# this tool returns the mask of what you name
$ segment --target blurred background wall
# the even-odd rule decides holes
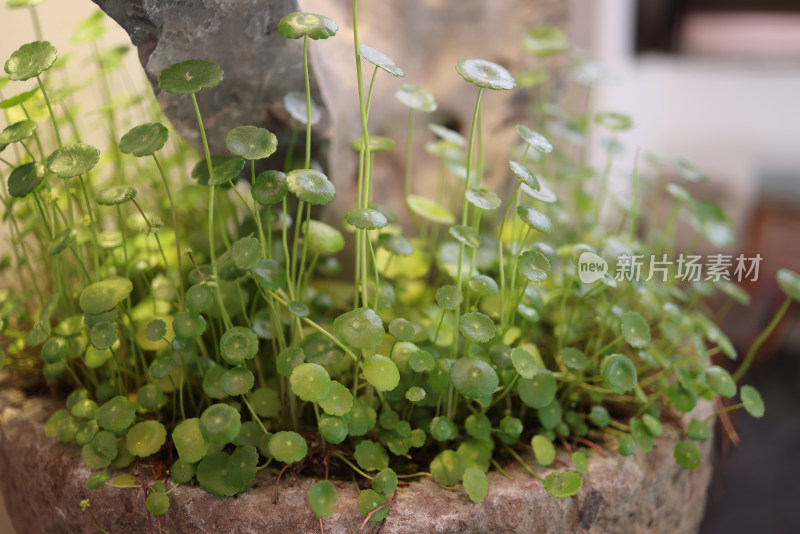
[[[773,272],[784,266],[800,270],[800,4],[794,0],[569,0],[569,38],[607,71],[608,82],[598,86],[594,108],[632,114],[637,126],[621,140],[628,148],[617,170],[619,189],[625,189],[636,148],[683,155],[706,171],[709,181],[695,186],[697,196],[715,199],[728,209],[742,236],[735,251],[759,252],[764,258],[760,280],[748,288],[757,304],[748,311],[730,314],[725,327],[742,353],[780,301]],[[800,422],[795,409],[800,406],[800,331],[797,306],[748,378],[763,393],[768,409],[765,419],[733,418],[743,445],[739,449],[720,439],[707,515],[701,531],[708,534],[745,532],[800,533],[800,520],[793,510],[800,498],[800,463],[795,456],[800,447]],[[69,40],[78,22],[97,10],[89,0],[50,0],[40,6],[42,33],[64,54],[78,50]],[[6,59],[20,44],[34,39],[30,17],[25,9],[10,9],[0,5],[0,58]],[[147,87],[134,52],[125,58],[129,79],[121,89],[138,91]],[[98,116],[80,116],[80,121],[98,125],[90,142],[104,147],[107,135]],[[126,34],[115,25],[103,39],[108,46],[130,43]],[[84,61],[73,61],[69,74],[79,79],[90,76]],[[303,7],[325,13],[328,0],[306,0]],[[595,136],[592,153],[596,164],[602,161],[601,137]],[[0,501],[0,533],[13,534],[7,522]],[[89,102],[97,96],[90,87],[80,94]],[[670,180],[672,176],[658,174],[656,180]],[[658,187],[652,187],[657,206]]]

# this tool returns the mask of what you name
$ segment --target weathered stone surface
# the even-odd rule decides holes
[[[279,135],[279,152],[266,163],[281,168],[291,132],[291,122],[281,100],[288,90],[303,91],[302,41],[286,41],[276,30],[280,17],[299,9],[322,13],[334,19],[341,28],[335,37],[310,43],[312,71],[312,98],[323,105],[323,120],[314,129],[314,155],[338,189],[335,202],[326,208],[325,218],[337,222],[356,203],[357,163],[351,142],[361,135],[353,44],[352,0],[330,0],[323,3],[311,0],[133,0],[129,1],[93,0],[128,31],[164,110],[181,134],[200,149],[200,139],[189,97],[161,93],[155,83],[161,70],[173,63],[192,58],[212,60],[221,65],[226,75],[219,87],[198,93],[212,152],[225,154],[224,135],[230,128],[245,124],[262,126]],[[506,0],[502,2],[421,0],[386,1],[370,0],[359,2],[359,41],[387,53],[406,73],[405,79],[378,72],[369,121],[370,134],[395,136],[399,147],[376,158],[374,170],[374,199],[406,218],[402,181],[405,127],[408,111],[393,95],[403,82],[421,86],[432,93],[440,107],[433,114],[417,114],[417,132],[414,143],[413,189],[416,194],[434,194],[439,168],[422,147],[435,137],[423,126],[428,122],[443,123],[468,135],[477,89],[456,74],[456,61],[469,56],[501,63],[513,73],[544,65],[522,52],[522,36],[527,29],[539,25],[567,26],[567,0]],[[507,160],[510,147],[517,139],[513,126],[526,120],[527,92],[517,91],[487,91],[483,99],[484,152],[486,167],[485,185],[500,193],[508,181]],[[460,202],[461,182],[451,176],[446,198]],[[373,66],[363,61],[365,86],[369,84]],[[547,60],[544,66],[559,65],[562,60]]]
[[[427,479],[400,489],[386,521],[369,524],[365,531],[387,534],[426,533],[554,533],[573,532],[612,533],[696,533],[703,514],[711,471],[711,444],[703,445],[703,465],[695,471],[684,471],[675,464],[672,454],[675,437],[658,439],[655,449],[646,455],[624,458],[614,454],[606,458],[590,452],[590,473],[584,477],[584,486],[577,496],[560,501],[546,494],[540,484],[515,463],[506,469],[514,480],[509,480],[494,471],[489,474],[490,488],[486,501],[474,505],[462,491],[446,491]],[[148,532],[142,492],[106,487],[93,493],[83,486],[90,472],[81,464],[79,447],[62,445],[43,436],[43,421],[59,404],[52,399],[28,399],[18,391],[0,388],[0,487],[18,534],[92,533],[97,531],[88,514],[79,509],[79,502],[88,497],[101,525],[112,534]],[[195,486],[181,486],[171,494],[171,507],[161,521],[163,532],[175,534],[236,533],[319,533],[319,525],[306,503],[306,492],[314,480],[299,479],[281,487],[279,503],[273,505],[275,470],[263,470],[245,495],[219,500]],[[362,520],[351,481],[336,482],[340,500],[335,514],[323,521],[326,533],[339,534],[358,532]],[[566,453],[560,450],[559,457],[568,461]],[[699,410],[709,414],[708,404]]]

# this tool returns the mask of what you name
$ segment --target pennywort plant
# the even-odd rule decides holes
[[[108,486],[140,491],[149,514],[166,514],[172,490],[195,482],[214,496],[227,497],[245,492],[261,469],[276,467],[280,475],[304,472],[317,479],[308,492],[310,510],[321,522],[336,510],[337,494],[329,478],[356,476],[359,506],[367,523],[389,516],[400,481],[427,477],[480,503],[492,492],[486,472],[516,461],[556,499],[578,494],[595,452],[627,455],[651,450],[662,433],[680,436],[674,459],[685,469],[697,468],[702,456],[696,443],[710,439],[713,419],[739,407],[760,418],[765,408],[755,387],[740,384],[757,351],[800,294],[800,276],[783,269],[777,279],[788,299],[737,367],[737,351],[717,325],[720,318],[708,302],[717,294],[746,306],[749,295],[727,279],[680,284],[675,277],[598,276],[590,282],[580,276],[583,256],[611,259],[673,252],[677,220],[689,219],[698,241],[729,247],[734,237],[732,226],[717,204],[692,198],[689,187],[703,175],[684,159],[672,162],[685,181],[666,186],[674,202],[664,227],[640,215],[642,169],[636,165],[632,203],[612,196],[607,187],[617,151],[612,141],[604,168],[588,169],[582,147],[594,127],[615,137],[633,124],[625,114],[584,109],[574,113],[535,104],[530,122],[517,125],[518,141],[507,149],[508,190],[487,190],[482,178],[491,165],[482,155],[493,137],[481,135],[482,101],[496,91],[526,91],[531,99],[548,93],[547,75],[517,73],[483,59],[461,59],[452,73],[477,88],[471,123],[466,135],[429,123],[427,152],[440,170],[434,199],[417,193],[412,172],[413,140],[421,120],[438,106],[431,92],[402,80],[405,72],[383,53],[358,41],[358,2],[352,2],[361,136],[351,145],[358,153],[358,195],[341,222],[325,222],[315,213],[335,198],[335,183],[311,157],[312,129],[322,113],[310,99],[308,41],[337,38],[337,25],[323,14],[291,13],[277,27],[285,38],[303,40],[304,90],[289,93],[283,101],[295,125],[286,161],[272,161],[280,140],[264,128],[243,124],[225,134],[226,155],[211,153],[198,95],[224,82],[222,68],[204,59],[188,59],[166,68],[157,79],[161,90],[191,100],[204,150],[196,166],[186,166],[187,151],[169,139],[169,128],[153,113],[118,138],[110,159],[81,141],[69,111],[47,73],[58,66],[56,48],[42,40],[22,45],[6,62],[0,88],[35,78],[37,86],[0,101],[10,123],[1,132],[4,216],[12,239],[9,246],[19,289],[3,289],[0,323],[6,343],[0,364],[68,388],[66,406],[47,419],[46,435],[80,446],[82,461],[95,472],[85,483],[90,490]],[[368,133],[373,91],[387,83],[407,112],[403,179],[406,213],[394,214],[373,199],[373,162],[397,143]],[[537,27],[525,35],[524,49],[539,60],[568,48],[559,30]],[[570,70],[573,82],[590,87],[597,81],[579,66]],[[305,126],[304,158],[292,158],[301,124]],[[353,253],[353,273],[342,273],[338,255]],[[714,400],[718,411],[704,419],[696,406]],[[403,236],[401,218],[413,221],[415,235]],[[40,123],[51,123],[53,147],[41,133]],[[348,230],[354,231],[354,244],[345,253]],[[373,67],[368,87],[362,68]]]

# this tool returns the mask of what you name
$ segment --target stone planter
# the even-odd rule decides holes
[[[444,490],[428,479],[401,488],[385,522],[369,523],[363,532],[400,533],[561,533],[565,532],[622,533],[696,533],[703,515],[711,472],[711,442],[702,445],[703,465],[694,471],[684,471],[676,465],[672,452],[676,437],[659,438],[649,454],[624,457],[614,454],[604,457],[593,451],[589,454],[590,470],[578,495],[564,500],[553,498],[516,463],[506,468],[513,481],[492,470],[488,475],[490,486],[488,497],[481,504],[473,504],[464,492]],[[50,398],[27,398],[19,390],[3,387],[0,379],[0,488],[18,534],[97,533],[89,514],[78,507],[81,500],[88,498],[101,526],[111,534],[149,532],[142,491],[107,488],[92,492],[83,486],[90,472],[82,463],[78,446],[66,446],[44,436],[43,423],[59,404]],[[319,533],[319,525],[306,502],[306,492],[314,480],[302,478],[281,486],[279,503],[273,504],[276,470],[263,470],[245,495],[219,500],[195,486],[180,486],[171,495],[171,508],[161,520],[163,533]],[[323,521],[326,534],[357,533],[364,518],[357,507],[356,493],[351,482],[336,482],[339,500],[336,513]],[[698,406],[698,416],[710,413],[710,405]],[[564,450],[558,456],[568,459]]]

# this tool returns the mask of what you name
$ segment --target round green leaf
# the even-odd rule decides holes
[[[274,291],[281,289],[286,286],[286,271],[275,259],[261,259],[252,269],[253,277],[258,285],[263,288]]]
[[[545,153],[550,153],[553,149],[552,145],[545,137],[523,125],[517,125],[516,130],[524,142],[540,152]],[[530,186],[536,189],[536,187]]]
[[[344,417],[334,416],[326,414],[321,414],[318,425],[318,429],[323,438],[328,442],[334,444],[339,444],[347,437],[348,431],[348,424]]]
[[[402,318],[395,318],[389,324],[388,329],[390,334],[399,342],[409,342],[417,335],[417,329],[414,323]]]
[[[541,58],[560,53],[568,49],[568,41],[566,36],[562,30],[556,27],[544,26],[539,26],[530,29],[525,34],[523,38],[523,47],[526,52],[537,57]]]
[[[408,256],[414,252],[413,244],[404,237],[400,235],[385,233],[379,235],[378,241],[378,245],[393,255]]]
[[[369,515],[372,511],[387,503],[387,499],[382,495],[372,489],[367,489],[360,492],[358,496],[358,502],[359,508],[363,515],[365,516]],[[385,506],[370,516],[369,522],[376,522],[381,521],[387,517],[390,508],[389,506]]]
[[[210,454],[199,463],[197,467],[196,477],[199,483],[204,490],[218,497],[232,496],[238,492],[241,488],[234,483],[228,476],[228,465],[230,457],[224,452],[216,452]]]
[[[270,439],[268,446],[270,454],[277,460],[284,463],[289,464],[297,462],[301,460],[306,456],[307,450],[307,444],[302,436],[292,431],[282,431],[274,434]]]
[[[305,361],[305,354],[302,348],[295,346],[290,346],[279,353],[276,359],[276,365],[278,373],[283,376],[287,377],[291,375],[294,369]]]
[[[23,45],[10,55],[4,66],[5,72],[9,75],[9,79],[13,81],[22,81],[34,78],[50,68],[57,58],[57,50],[48,41],[36,41]]]
[[[493,192],[484,188],[471,188],[466,191],[465,196],[468,202],[469,202],[476,207],[483,210],[493,210],[498,208],[501,204],[499,197]]]
[[[354,457],[361,468],[366,471],[379,470],[388,468],[389,458],[387,452],[381,444],[370,440],[360,440],[356,445],[354,453]]]
[[[762,398],[760,394],[753,386],[745,385],[740,389],[740,397],[746,411],[754,418],[762,418],[765,412],[765,406]]]
[[[458,426],[446,416],[439,416],[432,419],[429,426],[429,430],[432,437],[438,441],[446,441],[455,439],[458,437],[459,431]]]
[[[286,179],[288,188],[299,200],[313,205],[322,204],[326,204],[332,201],[335,195],[335,188],[325,175],[317,170],[309,169],[297,169],[288,173]]]
[[[334,320],[333,327],[338,336],[347,344],[360,349],[370,350],[374,349],[381,344],[385,333],[382,321],[378,315],[372,310],[368,308],[363,307],[341,315]]]
[[[127,445],[130,452],[136,456],[145,457],[152,455],[159,451],[166,441],[166,429],[160,422],[154,421],[146,421],[137,424],[130,428],[127,434]]]
[[[562,415],[562,409],[557,399],[553,398],[551,402],[545,406],[537,410],[537,415],[543,427],[547,429],[552,429],[558,426],[562,421],[561,417]]]
[[[100,151],[96,148],[92,146],[84,144],[72,144],[55,150],[48,158],[46,166],[49,171],[65,179],[84,174],[92,169],[98,163],[100,156]]]
[[[313,484],[309,490],[307,496],[309,505],[318,518],[323,519],[333,514],[336,508],[338,497],[335,488],[332,483],[326,480],[322,480]]]
[[[368,208],[360,208],[348,211],[345,215],[345,221],[350,225],[358,229],[365,230],[376,230],[385,227],[388,222],[385,216],[380,212],[376,210]]]
[[[372,154],[389,151],[396,147],[396,142],[390,138],[382,136],[373,136],[369,136],[368,145]],[[353,141],[352,146],[355,151],[360,152],[363,144],[363,138],[360,137]]]
[[[88,478],[85,484],[85,487],[90,490],[97,490],[103,487],[107,481],[111,478],[110,474],[104,471],[93,474],[93,475]]]
[[[283,101],[285,107],[292,118],[304,125],[308,122],[308,110],[306,96],[305,94],[297,91],[291,91],[284,96]],[[314,126],[321,120],[321,113],[318,107],[312,99],[310,109],[310,125]]]
[[[146,499],[146,507],[149,512],[155,515],[162,515],[166,513],[169,507],[169,497],[165,493],[157,492],[150,492]]]
[[[184,312],[177,315],[173,320],[172,324],[175,335],[180,338],[189,339],[193,339],[199,337],[205,332],[207,325],[206,321],[200,313],[192,312]]]
[[[250,237],[243,237],[232,244],[231,255],[237,268],[247,270],[253,268],[262,259],[263,253],[262,246],[258,239]]]
[[[119,432],[128,428],[134,422],[136,411],[135,405],[126,397],[122,396],[116,396],[101,406],[97,411],[95,415],[95,419],[100,427],[113,432]]]
[[[24,198],[38,187],[42,181],[44,174],[44,166],[37,163],[31,162],[19,166],[14,169],[9,176],[7,184],[9,194],[16,198]]]
[[[220,164],[213,167],[213,177],[207,181],[207,185],[214,186],[225,184],[229,182],[237,180],[245,164],[245,159],[238,157],[233,157],[226,160]]]
[[[405,394],[406,399],[411,402],[420,402],[425,399],[426,395],[426,391],[422,388],[417,386],[413,386],[407,390]]]
[[[633,121],[630,116],[622,113],[610,111],[600,112],[595,115],[595,122],[600,125],[614,132],[629,130],[633,127]]]
[[[465,420],[465,429],[469,435],[479,440],[483,440],[489,438],[491,433],[491,421],[484,414],[472,414]]]
[[[692,388],[687,388],[679,381],[674,381],[667,389],[666,393],[672,405],[678,410],[684,413],[690,412],[696,405],[698,397],[696,391]]]
[[[204,438],[208,441],[215,444],[224,445],[233,441],[239,434],[241,427],[241,417],[239,412],[233,407],[229,405],[221,403],[217,403],[210,406],[203,412],[200,418],[200,429]]]
[[[101,321],[92,326],[90,330],[90,341],[92,345],[99,350],[104,350],[109,348],[117,341],[117,330],[115,324],[107,321]]]
[[[325,398],[329,394],[331,387],[331,380],[329,375],[325,368],[315,363],[302,363],[293,369],[290,377],[290,381],[292,392],[304,401],[317,402]]]
[[[648,432],[654,437],[660,436],[663,431],[663,426],[659,419],[650,414],[644,414],[642,417],[642,421]]]
[[[467,358],[462,358],[455,361],[450,369],[450,378],[455,388],[463,395],[468,398],[477,399],[491,396],[496,389],[499,383],[498,377],[492,366],[482,360]]]
[[[141,408],[150,411],[157,410],[163,399],[163,393],[157,384],[147,384],[139,389],[137,393],[137,402]]]
[[[246,360],[252,359],[258,351],[259,342],[255,333],[251,329],[244,327],[238,326],[230,329],[224,333],[220,339],[220,354],[226,362],[232,365],[237,365],[242,363]]]
[[[286,196],[288,189],[288,185],[286,181],[286,175],[282,172],[275,170],[270,170],[259,173],[251,187],[251,195],[255,201],[262,205],[270,206],[279,202]]]
[[[567,347],[562,350],[561,355],[561,360],[566,367],[571,369],[580,371],[585,369],[589,362],[589,360],[583,352],[573,347]]]
[[[588,460],[586,453],[582,450],[579,450],[572,453],[571,457],[573,466],[579,473],[583,474],[587,474],[589,469]]]
[[[287,309],[293,316],[301,318],[309,316],[310,311],[309,307],[305,303],[295,300],[293,300],[288,303]]]
[[[471,248],[479,248],[481,241],[480,237],[470,226],[459,225],[448,228],[450,235],[456,239],[460,243]]]
[[[578,493],[582,485],[582,478],[578,473],[566,471],[567,472],[555,472],[548,475],[545,479],[543,484],[546,491],[551,495],[558,498],[566,498]]]
[[[800,275],[788,269],[780,269],[777,274],[777,280],[779,285],[786,295],[795,301],[800,302]]]
[[[402,69],[397,66],[393,60],[381,52],[374,48],[361,44],[359,46],[359,52],[360,56],[381,69],[396,77],[404,77],[404,73]]]
[[[127,298],[133,289],[131,281],[126,278],[118,277],[111,277],[90,285],[83,289],[80,295],[79,302],[81,309],[88,314],[93,314],[95,315],[112,310],[118,303]]]
[[[509,161],[509,168],[512,172],[522,183],[535,190],[540,190],[540,185],[537,176],[520,163],[512,160],[513,161]]]
[[[37,122],[30,120],[24,120],[12,124],[3,129],[0,133],[0,145],[5,145],[21,141],[30,137],[37,128]]]
[[[444,207],[436,202],[426,197],[417,195],[409,195],[406,199],[409,209],[415,214],[429,221],[440,224],[451,225],[454,223],[455,219],[454,215]]]
[[[135,189],[129,186],[121,185],[119,186],[113,186],[102,190],[96,194],[95,199],[98,204],[103,205],[118,205],[127,202],[136,196],[137,193]]]
[[[244,395],[250,391],[253,387],[255,380],[253,373],[248,369],[240,367],[236,367],[227,371],[221,378],[219,384],[222,390],[229,395],[234,396]]]
[[[471,312],[462,316],[459,323],[459,330],[465,338],[474,343],[484,343],[489,341],[495,336],[496,328],[494,323],[491,318],[484,314],[479,312]]]
[[[628,456],[632,455],[635,451],[636,445],[635,441],[631,435],[626,434],[619,437],[619,443],[618,452],[623,456]]]
[[[543,233],[552,233],[554,229],[552,222],[548,217],[539,211],[529,206],[517,206],[516,212],[520,219],[533,229]]]
[[[400,376],[397,366],[394,361],[387,357],[379,354],[374,354],[369,356],[363,361],[362,366],[363,372],[367,382],[379,391],[391,391],[399,384]]]
[[[214,302],[214,291],[207,285],[202,283],[191,286],[186,293],[186,306],[189,311],[196,313],[200,313],[209,309]]]
[[[483,297],[496,295],[498,291],[498,286],[496,281],[488,276],[484,275],[477,275],[470,279],[469,284],[471,290],[477,295]]]
[[[527,281],[535,283],[540,283],[546,280],[551,268],[550,263],[544,255],[537,251],[533,250],[523,252],[519,257],[518,266],[520,272]]]
[[[474,466],[468,466],[463,473],[463,485],[465,490],[472,501],[476,503],[482,502],[486,497],[488,493],[488,484],[485,473],[480,469]]]
[[[511,357],[512,363],[517,372],[525,379],[532,379],[537,374],[538,366],[534,357],[526,350],[520,347],[516,347],[511,352]]]
[[[545,437],[539,434],[532,438],[532,446],[537,462],[543,466],[549,466],[555,461],[556,453],[553,443]]]
[[[306,37],[316,40],[321,39],[326,39],[335,35],[338,30],[338,25],[331,19],[323,15],[304,12],[293,12],[281,19],[278,24],[278,30],[281,35],[290,39],[298,39]]]
[[[454,285],[446,285],[439,288],[436,293],[436,301],[441,308],[447,310],[457,310],[463,301],[463,297],[460,291]]]
[[[388,494],[392,493],[397,489],[398,479],[396,474],[392,469],[387,467],[382,470],[377,474],[376,474],[371,483],[372,488],[379,493]]]
[[[624,314],[621,321],[621,328],[622,334],[628,344],[635,348],[643,349],[649,344],[651,337],[650,330],[648,325],[644,318],[639,314],[630,310]]]
[[[327,395],[319,401],[319,405],[325,413],[336,416],[343,416],[349,412],[353,405],[353,397],[350,391],[343,385],[336,381],[331,381],[329,390]]]
[[[219,84],[223,77],[223,70],[217,65],[209,61],[201,60],[188,60],[173,65],[163,70],[159,76],[158,82],[161,89],[169,93],[185,94],[196,93],[205,88],[212,88]]]
[[[461,479],[466,467],[461,457],[455,451],[449,450],[444,450],[436,456],[430,465],[430,472],[437,483],[442,485],[449,486],[457,484]]]
[[[461,76],[467,81],[479,87],[487,88],[497,90],[509,90],[516,86],[516,81],[509,71],[497,64],[492,62],[480,59],[462,59],[457,64],[456,69]]]
[[[268,388],[259,388],[250,393],[250,401],[257,414],[261,417],[269,418],[274,417],[280,412],[281,406],[281,402],[277,392],[275,390]]]
[[[694,442],[689,440],[679,441],[674,448],[674,456],[676,461],[683,469],[690,470],[695,469],[701,465],[701,460],[702,454],[700,450]]]
[[[711,366],[706,371],[706,376],[708,384],[714,392],[723,397],[730,398],[736,394],[737,388],[736,384],[727,370],[718,366]]]
[[[54,364],[63,360],[67,356],[68,348],[68,342],[64,339],[59,337],[55,337],[50,339],[42,346],[41,355],[43,361],[48,364]]]
[[[97,433],[91,441],[82,447],[81,457],[85,465],[92,469],[103,469],[109,466],[111,462],[118,453],[116,437],[110,432],[106,431],[102,431]]]
[[[340,231],[321,221],[311,220],[308,225],[306,237],[308,239],[310,248],[319,254],[328,255],[341,251],[344,247],[344,239]]]
[[[394,96],[403,104],[412,109],[425,112],[432,112],[437,109],[437,105],[431,93],[417,86],[409,84],[402,84]]]
[[[267,158],[275,152],[278,144],[276,136],[264,128],[259,128],[255,126],[242,126],[231,129],[226,135],[225,140],[226,146],[230,152],[247,160],[254,160]]]
[[[159,123],[146,123],[137,126],[128,131],[120,140],[119,149],[122,153],[129,154],[139,157],[149,156],[161,149],[165,144],[168,138],[168,131],[166,127]]]
[[[196,466],[178,459],[173,463],[170,469],[170,476],[175,483],[180,484],[185,484],[191,481],[195,477],[196,471]]]
[[[605,385],[610,389],[616,393],[623,393],[631,390],[637,385],[637,373],[634,365],[629,358],[621,354],[613,354],[604,359],[601,366],[601,374]]]
[[[687,428],[687,432],[690,439],[700,441],[706,441],[712,438],[712,430],[710,426],[702,421],[697,419],[692,419]]]

